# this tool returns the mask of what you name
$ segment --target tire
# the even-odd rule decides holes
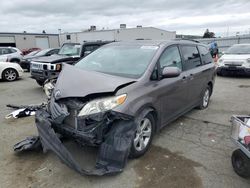
[[[16,80],[18,77],[18,73],[15,69],[11,68],[7,68],[9,69],[5,69],[2,74],[2,76],[3,80],[11,82],[12,81]]]
[[[40,80],[36,80],[36,81],[39,86],[43,86],[44,85],[44,81]]]
[[[201,110],[205,109],[209,106],[210,98],[212,90],[213,89],[209,86],[208,85],[203,93],[201,101],[198,107],[198,109],[202,109]]]
[[[217,76],[222,76],[222,72],[221,71],[217,71]]]
[[[129,156],[131,158],[136,158],[140,157],[146,153],[150,146],[152,141],[155,130],[155,121],[154,116],[150,113],[149,113],[144,117],[143,117],[139,125],[138,126],[134,139],[133,139],[131,148]],[[146,135],[148,136],[143,136],[143,134]]]
[[[244,178],[250,178],[250,159],[239,149],[235,150],[232,154],[231,159],[233,168],[236,173],[240,176]]]

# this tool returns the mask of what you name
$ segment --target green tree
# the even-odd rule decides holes
[[[209,29],[205,29],[207,30],[204,32],[203,38],[215,38],[215,33],[214,32],[210,32]]]

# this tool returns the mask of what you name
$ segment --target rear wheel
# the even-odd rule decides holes
[[[203,93],[203,95],[199,106],[197,107],[200,109],[204,109],[208,107],[210,100],[211,93],[212,89],[210,86],[207,86],[207,87]]]
[[[41,86],[45,85],[44,84],[44,81],[40,80],[36,80],[37,84]]]
[[[7,68],[9,69],[4,70],[2,74],[2,78],[7,81],[13,81],[17,79],[18,78],[18,74],[16,70],[11,68]]]
[[[155,127],[155,122],[154,118],[152,114],[148,113],[145,117],[144,116],[140,122],[139,122],[135,135],[132,145],[130,153],[130,157],[133,158],[137,158],[145,154],[149,148],[151,144],[153,138]]]
[[[232,165],[234,169],[235,172],[240,176],[244,178],[250,178],[250,159],[246,156],[244,152],[243,152],[239,149],[238,149],[234,151],[231,157]]]

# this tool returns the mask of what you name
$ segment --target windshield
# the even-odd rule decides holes
[[[250,54],[250,45],[237,45],[230,47],[226,52],[225,54]]]
[[[80,54],[80,49],[81,45],[77,44],[64,44],[60,50],[58,54],[61,55],[75,56],[79,56]]]
[[[145,71],[153,56],[158,48],[157,46],[143,46],[108,46],[100,48],[90,54],[78,62],[75,66],[76,66],[82,69],[87,70],[102,72],[108,74],[114,75],[131,78],[139,78]]]
[[[46,50],[42,50],[35,54],[37,56],[41,56],[45,55],[49,50],[50,52],[50,49],[44,49]]]
[[[35,50],[37,51],[33,51],[26,55],[32,56],[38,53],[39,52],[41,51],[39,50]]]

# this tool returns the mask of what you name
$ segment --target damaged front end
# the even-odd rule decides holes
[[[41,109],[36,112],[35,120],[39,136],[36,140],[34,137],[29,138],[15,145],[15,151],[30,150],[40,147],[38,143],[40,143],[44,151],[51,150],[67,165],[81,174],[90,175],[100,175],[117,173],[122,171],[127,161],[133,139],[135,134],[136,128],[135,122],[133,117],[128,115],[119,113],[112,110],[96,113],[84,116],[79,116],[79,114],[86,103],[77,98],[67,98],[56,101],[54,97],[51,97],[46,108]],[[96,162],[95,168],[91,170],[87,170],[81,167],[63,144],[58,136],[59,135],[72,139],[82,145],[98,146],[99,150]]]
[[[33,150],[41,146],[44,151],[51,150],[66,164],[81,174],[94,175],[101,175],[121,172],[126,164],[134,136],[137,128],[134,117],[115,111],[114,109],[125,102],[126,98],[126,94],[116,95],[119,89],[135,82],[131,79],[113,76],[97,72],[85,71],[69,65],[65,64],[56,82],[52,80],[44,85],[44,90],[48,98],[47,104],[35,112],[35,121],[39,136],[37,137],[30,137],[14,146],[15,151]],[[99,150],[95,167],[91,170],[82,169],[71,154],[63,144],[61,140],[64,137],[72,139],[81,145],[99,146]]]

